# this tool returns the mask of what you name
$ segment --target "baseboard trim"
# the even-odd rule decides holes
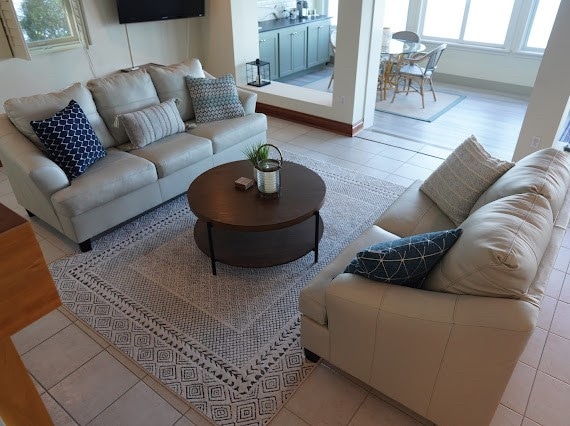
[[[471,87],[478,89],[500,92],[521,96],[529,97],[533,88],[514,84],[493,81],[474,78],[441,73],[437,73],[436,77],[436,84],[438,80],[443,83],[453,84]]]
[[[362,120],[353,124],[344,123],[296,111],[258,102],[256,105],[256,112],[263,113],[267,115],[302,124],[326,130],[346,136],[353,136],[360,132],[364,128]]]

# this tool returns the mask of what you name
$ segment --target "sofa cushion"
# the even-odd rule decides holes
[[[107,151],[107,155],[89,168],[85,173],[73,181],[71,185],[53,194],[51,199],[55,209],[64,216],[73,217],[98,207],[145,186],[157,181],[156,169],[152,163],[146,160],[112,148]]]
[[[209,140],[185,133],[179,133],[164,138],[158,141],[139,149],[129,152],[132,154],[146,159],[155,165],[159,179],[167,176],[183,168],[187,167],[213,155],[211,142]]]
[[[87,86],[91,92],[99,113],[113,136],[115,141],[114,145],[118,145],[129,141],[128,136],[125,130],[122,126],[116,126],[116,119],[118,115],[140,110],[150,106],[159,104],[160,102],[154,86],[149,75],[144,69],[138,70],[126,73],[118,73],[107,77],[90,80],[87,84]]]
[[[435,291],[483,296],[525,299],[530,286],[534,279],[540,262],[550,239],[544,237],[551,234],[553,227],[552,213],[549,201],[541,195],[530,193],[507,196],[492,202],[480,208],[470,215],[462,224],[462,236],[439,263],[431,270],[423,288]]]
[[[49,118],[43,120],[31,121],[30,124],[45,147],[51,160],[57,164],[71,180],[81,175],[95,162],[107,155],[83,111],[77,102],[71,100],[69,105]]]
[[[185,131],[185,125],[181,118],[174,99],[136,111],[130,113],[122,114],[118,116],[119,121],[126,131],[133,149],[140,148],[160,139],[167,136]]]
[[[19,98],[12,98],[5,101],[4,108],[8,117],[17,129],[42,150],[45,151],[45,147],[41,142],[30,125],[30,121],[42,120],[50,117],[67,106],[72,99],[76,101],[81,107],[94,130],[98,138],[104,147],[109,147],[116,143],[98,112],[95,104],[89,90],[80,83],[76,83],[60,91]]]
[[[186,79],[195,112],[196,123],[203,123],[228,119],[244,116],[245,112],[239,98],[234,80],[232,74],[227,74],[219,78],[193,78],[187,75]]]
[[[151,66],[148,70],[157,92],[160,101],[163,102],[173,98],[179,99],[177,106],[183,121],[187,121],[193,119],[195,115],[193,105],[185,78],[187,76],[198,78],[206,78],[201,63],[197,58],[192,58],[181,63],[163,67]]]
[[[570,161],[567,154],[554,148],[547,148],[535,152],[521,159],[482,194],[471,210],[472,213],[484,205],[503,197],[514,194],[529,192],[540,194],[547,198],[550,202],[554,218],[556,218],[564,201],[570,181]]]
[[[471,136],[455,149],[443,163],[425,180],[420,189],[433,200],[444,213],[457,225],[465,220],[473,206],[483,192],[501,176],[515,164],[513,163],[499,160],[491,156],[476,140],[475,136]]]
[[[199,124],[195,129],[189,130],[189,133],[211,140],[214,154],[218,153],[235,145],[240,142],[264,132],[267,130],[267,119],[265,115],[260,113],[255,113],[243,117],[239,117],[231,119]]]
[[[360,275],[374,280],[392,284],[417,288],[421,288],[430,269],[438,262],[457,240],[461,234],[461,229],[452,229],[421,234],[390,241],[375,244],[359,252],[343,272]]]

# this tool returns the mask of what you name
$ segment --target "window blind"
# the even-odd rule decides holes
[[[2,28],[4,32],[13,57],[27,60],[31,60],[30,54],[25,40],[13,5],[10,0],[0,0],[0,19],[2,22]]]

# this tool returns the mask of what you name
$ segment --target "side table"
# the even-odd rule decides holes
[[[11,339],[12,335],[62,304],[30,223],[0,203],[0,269],[1,273],[0,286],[0,417],[6,425],[54,425]]]

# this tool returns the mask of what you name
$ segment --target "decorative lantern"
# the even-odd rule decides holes
[[[275,148],[279,154],[280,159],[272,159],[270,158],[259,160],[256,166],[257,182],[258,190],[261,198],[278,198],[280,189],[280,170],[282,166],[283,158],[282,154],[278,147],[271,144],[264,144],[259,147],[259,149],[266,146]]]
[[[254,61],[246,63],[247,84],[258,87],[264,86],[270,84],[270,63],[257,59]]]

